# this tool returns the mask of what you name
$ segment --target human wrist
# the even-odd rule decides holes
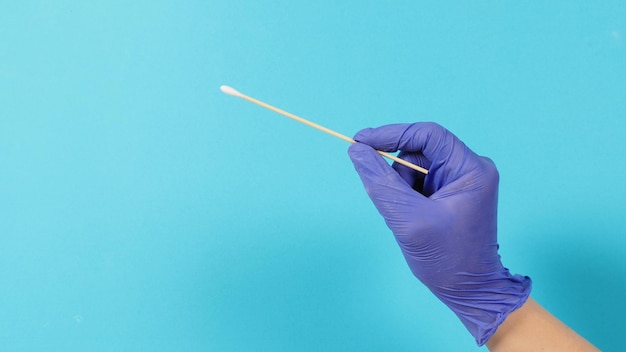
[[[564,352],[595,352],[599,350],[584,338],[567,326],[536,302],[533,298],[529,297],[523,306],[511,313],[487,342],[488,349],[493,352],[499,352],[503,351],[510,352],[541,351]]]

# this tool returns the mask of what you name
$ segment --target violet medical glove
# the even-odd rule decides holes
[[[353,138],[359,143],[351,144],[348,152],[369,196],[391,230],[413,274],[456,314],[474,337],[478,345],[484,345],[511,312],[522,306],[530,294],[531,278],[511,274],[501,263],[497,244],[497,199],[499,175],[492,161],[476,154],[450,132],[435,123],[415,123],[390,125],[360,131]],[[390,152],[400,151],[399,157],[430,170],[427,176],[399,164],[389,165],[374,149]]]

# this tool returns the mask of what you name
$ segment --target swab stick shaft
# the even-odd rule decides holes
[[[356,143],[355,140],[342,134],[327,128],[316,123],[312,122],[283,110],[261,101],[243,94],[228,86],[221,86],[220,88],[224,93],[238,97],[265,108],[287,117],[319,130],[326,133],[348,142],[351,143]],[[424,174],[428,174],[428,170],[385,152],[377,150],[379,154],[387,158]]]
[[[329,134],[348,142],[355,143],[355,140],[342,134],[310,121],[273,106],[263,102],[256,99],[242,94],[241,98],[258,105],[266,108],[287,117]]]

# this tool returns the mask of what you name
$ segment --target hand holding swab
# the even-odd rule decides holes
[[[350,143],[356,143],[356,140],[322,126],[295,115],[263,102],[241,93],[231,87],[224,85],[220,87],[221,91],[229,95],[241,98],[255,104],[268,109],[297,121],[346,141]],[[408,167],[421,173],[428,174],[428,170],[397,157],[391,154],[381,151],[376,151],[381,155],[398,163]]]

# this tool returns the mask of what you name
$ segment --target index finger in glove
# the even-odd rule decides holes
[[[446,156],[458,152],[462,152],[466,147],[460,140],[445,128],[436,123],[430,122],[419,122],[410,124],[394,124],[386,125],[376,128],[367,128],[360,131],[354,136],[355,140],[368,145],[376,149],[388,152],[393,152],[400,150],[407,152],[420,152],[431,161],[434,161],[443,154]]]

